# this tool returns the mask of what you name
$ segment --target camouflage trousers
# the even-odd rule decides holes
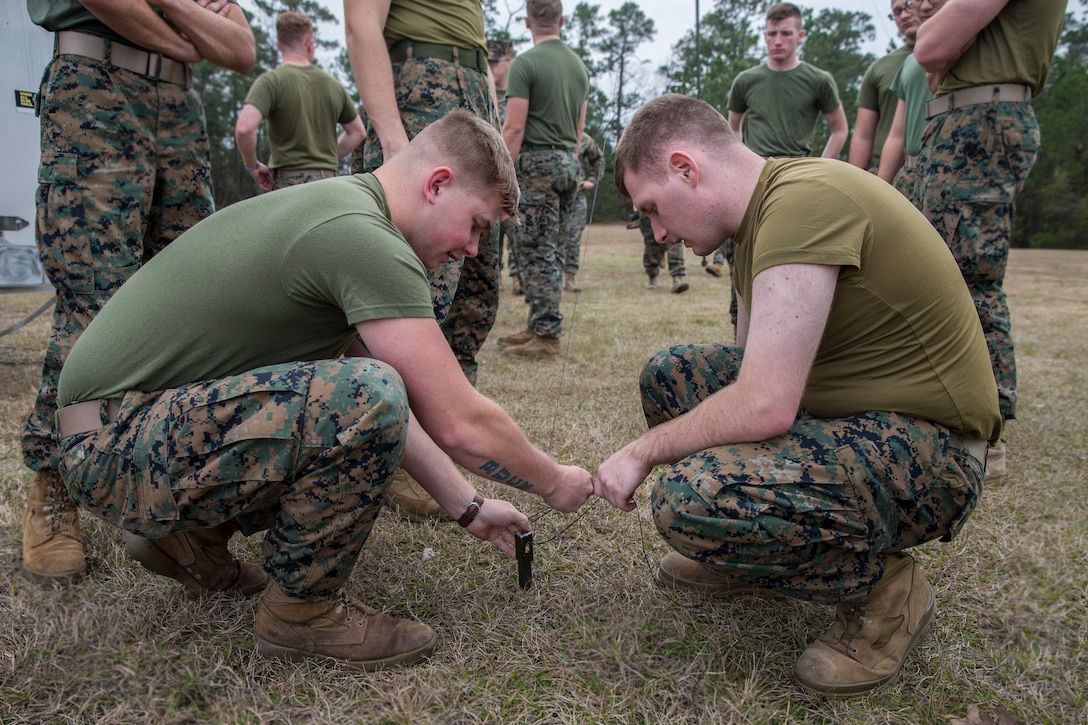
[[[237,375],[153,393],[130,392],[124,396],[117,418],[97,431],[63,438],[60,471],[74,500],[89,512],[123,529],[151,538],[237,521],[245,535],[268,529],[263,542],[264,568],[292,595],[313,600],[328,597],[348,578],[381,508],[384,491],[401,463],[407,429],[408,405],[403,383],[393,368],[374,360],[351,358],[270,366]]]
[[[37,397],[22,434],[24,464],[35,470],[56,470],[56,386],[63,363],[79,336],[116,290],[156,253],[213,210],[209,153],[202,106],[191,87],[156,80],[79,56],[61,55],[47,66],[40,89],[41,157],[36,195],[36,239],[45,274],[56,290],[56,304]]]
[[[520,276],[530,308],[527,326],[541,336],[557,337],[561,335],[562,316],[560,309],[564,258],[562,248],[570,237],[573,211],[581,175],[577,154],[573,150],[553,149],[531,149],[523,145],[516,164],[521,196],[519,206],[521,225],[514,230]]]
[[[908,164],[906,160],[900,167],[892,181],[892,185],[918,208],[920,207],[919,201],[917,197],[918,181],[918,176],[917,159],[912,163]]]
[[[563,269],[565,273],[577,274],[579,268],[581,252],[581,244],[588,217],[588,206],[585,193],[580,191],[575,195],[568,235],[562,249]]]
[[[998,389],[1002,419],[1016,418],[1017,376],[1010,315],[1004,284],[1010,245],[1013,204],[1034,163],[1040,147],[1040,133],[1031,103],[1003,102],[968,106],[933,117],[926,126],[918,159],[919,173],[917,200],[923,213],[940,233],[956,259],[971,294],[983,328]]]
[[[788,433],[766,441],[717,446],[695,453],[660,471],[652,483],[651,502],[655,523],[668,544],[685,556],[727,574],[800,599],[832,603],[862,599],[883,576],[883,555],[938,538],[947,541],[956,535],[976,505],[982,488],[983,465],[966,451],[963,440],[938,424],[889,412],[867,412],[840,419],[820,419],[801,411]],[[684,414],[715,392],[735,381],[743,358],[741,349],[722,345],[680,345],[660,351],[643,368],[640,384],[644,416],[651,427]]]
[[[656,277],[662,265],[662,258],[665,256],[670,276],[685,276],[684,249],[682,243],[663,244],[655,240],[651,223],[648,216],[641,214],[639,222],[644,241],[643,264],[645,273],[650,277]]]
[[[499,230],[496,224],[492,231],[480,237],[478,254],[454,264],[446,264],[428,272],[435,314],[446,339],[467,378],[475,385],[478,368],[476,356],[494,324],[499,302]],[[493,103],[486,74],[451,62],[432,58],[411,58],[393,65],[395,93],[402,123],[410,140],[423,129],[458,108],[464,108],[499,128],[497,113]],[[353,173],[372,172],[383,162],[383,151],[373,125],[368,123],[368,134],[361,153],[353,159]]]
[[[335,177],[337,172],[325,169],[277,169],[273,171],[273,190],[284,188],[323,179]]]

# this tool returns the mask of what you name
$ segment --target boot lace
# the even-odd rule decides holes
[[[866,615],[866,604],[862,602],[845,606],[842,613],[844,628],[843,640],[848,644],[851,653],[857,654],[857,647],[853,646],[853,640],[861,635],[862,631],[867,624],[871,624],[873,620]]]
[[[360,601],[343,590],[339,590],[333,612],[337,615],[343,615],[345,623],[351,625],[355,619],[358,621],[358,626],[363,627],[370,613],[370,609]]]
[[[42,511],[49,527],[49,537],[71,533],[70,515],[76,508],[75,503],[71,500],[62,484],[52,482],[47,488],[45,500],[42,506]]]

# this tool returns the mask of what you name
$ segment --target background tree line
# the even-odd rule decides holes
[[[713,0],[711,8],[701,16],[698,31],[694,27],[672,46],[668,63],[655,69],[638,52],[656,36],[655,24],[634,1],[604,13],[599,5],[581,1],[568,10],[563,37],[583,59],[591,75],[591,99],[585,128],[600,144],[608,159],[594,208],[595,221],[625,220],[629,209],[614,191],[610,158],[627,120],[642,103],[664,91],[699,96],[726,114],[729,89],[736,74],[766,59],[762,35],[765,0]],[[1079,9],[1069,13],[1046,91],[1034,100],[1044,141],[1040,156],[1018,201],[1014,229],[1015,246],[1088,248],[1088,48],[1088,25],[1083,21],[1088,0],[1078,0]],[[194,83],[204,100],[211,144],[214,189],[217,208],[257,193],[235,150],[233,128],[247,91],[257,75],[278,65],[274,26],[276,15],[290,9],[309,16],[318,29],[319,64],[341,81],[358,101],[337,15],[318,0],[241,0],[257,38],[258,62],[248,77],[201,63],[194,74]],[[851,129],[856,115],[856,97],[865,68],[878,57],[862,48],[876,37],[872,16],[863,12],[823,9],[817,14],[804,8],[807,35],[799,50],[802,59],[834,75]],[[483,0],[488,38],[513,40],[523,49],[530,40],[523,23],[524,3],[520,0]],[[822,149],[829,132],[821,121],[811,144]],[[258,149],[262,158],[267,158],[267,140],[262,138]]]

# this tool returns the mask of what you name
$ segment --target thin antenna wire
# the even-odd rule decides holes
[[[566,343],[562,357],[562,367],[553,412],[553,418],[548,443],[547,451],[551,453],[553,449],[554,438],[558,422],[559,408],[564,387],[569,355],[572,343],[580,292],[576,292],[567,328]],[[593,198],[588,211],[581,248],[581,256],[578,269],[584,269],[588,252],[592,221],[594,217],[597,194],[599,184],[595,182],[593,190]]]
[[[568,360],[574,332],[578,301],[581,293],[577,291],[567,327],[566,343],[562,359],[562,367],[553,412],[553,417],[546,450],[550,455],[553,451],[555,435],[558,423],[559,409],[564,387]],[[594,185],[593,197],[589,207],[581,248],[580,269],[584,268],[588,251],[591,227],[594,216],[600,175]],[[575,523],[585,516],[596,504],[599,499],[594,499],[590,505],[584,506],[581,512],[556,533],[544,540],[537,542],[537,545],[550,542],[561,536]],[[532,523],[555,512],[550,508],[543,508],[536,514],[530,517]]]

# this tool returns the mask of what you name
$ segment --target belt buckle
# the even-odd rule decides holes
[[[162,53],[148,51],[148,61],[146,75],[156,80],[160,79],[163,66],[163,57]]]

